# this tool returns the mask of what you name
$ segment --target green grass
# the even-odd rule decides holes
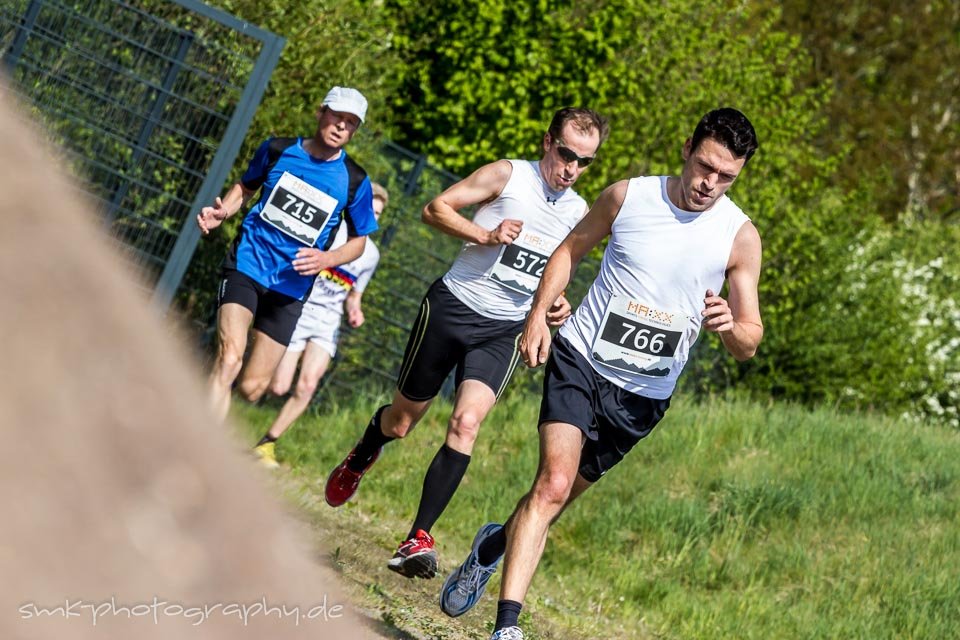
[[[904,638],[960,638],[960,433],[927,425],[735,399],[716,399],[700,403],[675,401],[662,424],[618,466],[568,510],[553,529],[524,611],[532,637],[652,637],[715,640],[719,638]],[[537,461],[537,396],[515,393],[496,408],[483,427],[467,478],[433,532],[447,566],[461,561],[479,524],[504,520],[531,482]],[[442,441],[449,405],[439,402],[406,441],[390,444],[354,500],[336,514],[341,527],[356,522],[377,523],[366,543],[385,561],[409,527],[419,499],[423,473]],[[303,419],[277,444],[278,455],[291,469],[295,484],[319,495],[326,475],[358,438],[377,404],[357,400],[328,408],[324,414]],[[493,621],[498,576],[475,612],[429,631],[431,637],[453,637],[459,626],[480,633]],[[250,439],[264,431],[273,415],[272,409],[237,409]],[[426,590],[436,593],[441,582],[433,581]],[[407,583],[393,582],[391,588],[403,590]],[[433,596],[421,606],[436,608]]]

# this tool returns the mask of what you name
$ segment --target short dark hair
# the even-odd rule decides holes
[[[745,115],[737,109],[727,107],[710,111],[699,122],[693,134],[691,141],[691,151],[695,150],[703,139],[711,138],[720,143],[729,150],[738,158],[745,158],[745,164],[751,158],[759,146],[755,129]]]
[[[591,109],[575,107],[564,107],[555,113],[548,129],[548,133],[552,140],[562,139],[562,131],[567,122],[573,122],[575,127],[584,133],[588,133],[592,130],[598,131],[600,139],[598,149],[609,136],[609,124],[607,119]]]

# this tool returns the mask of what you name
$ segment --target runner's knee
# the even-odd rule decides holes
[[[267,390],[269,383],[269,379],[262,379],[244,378],[238,385],[238,390],[243,398],[250,402],[255,402],[259,400]]]
[[[479,413],[471,409],[455,410],[450,420],[449,427],[449,433],[460,440],[472,442],[476,440],[480,426],[482,422],[482,418]]]
[[[305,379],[303,375],[301,375],[297,383],[295,390],[295,395],[300,398],[312,398],[317,389],[319,380],[311,379]]]
[[[232,382],[239,375],[243,362],[243,353],[226,345],[221,345],[219,355],[219,370],[221,379],[228,383]]]
[[[574,478],[561,471],[549,469],[543,470],[537,477],[532,493],[532,499],[538,507],[544,508],[561,509],[566,502],[573,486]]]
[[[291,382],[282,380],[274,380],[270,386],[270,391],[273,395],[280,396],[286,395],[290,390],[291,386]]]

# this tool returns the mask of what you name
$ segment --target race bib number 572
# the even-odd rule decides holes
[[[272,226],[307,246],[313,246],[335,210],[338,202],[335,198],[285,171],[271,192],[260,214],[261,218]]]
[[[550,242],[543,237],[531,234],[525,234],[509,245],[504,245],[501,249],[496,261],[486,276],[497,282],[502,286],[513,291],[530,295],[535,293],[549,257],[556,245],[556,242]]]
[[[663,377],[668,375],[673,365],[675,354],[689,322],[688,317],[678,312],[659,310],[641,302],[624,296],[613,296],[608,305],[592,348],[592,355],[595,360],[609,367],[630,373],[653,377]]]

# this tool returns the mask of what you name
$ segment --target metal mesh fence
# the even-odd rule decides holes
[[[193,0],[1,0],[0,5],[0,50],[14,90],[31,108],[103,214],[103,219],[132,263],[145,272],[147,285],[155,287],[155,299],[164,309],[179,286],[198,239],[193,215],[222,192],[251,118],[283,45],[283,40]],[[332,394],[381,393],[393,387],[411,326],[427,287],[449,268],[462,243],[419,222],[423,204],[460,178],[426,162],[426,158],[388,141],[365,139],[363,134],[351,146],[373,178],[389,187],[391,198],[380,232],[372,238],[381,249],[380,267],[364,295],[365,324],[357,330],[344,328],[336,359],[316,401],[322,402]],[[189,316],[204,319],[215,286],[214,265],[194,270],[180,290],[180,300],[197,298]],[[572,297],[585,288],[587,267],[570,289]]]
[[[198,201],[209,201],[222,184],[283,45],[283,40],[192,0],[139,0],[128,2],[116,0],[5,0],[0,5],[0,46],[13,89],[33,111],[56,148],[61,150],[130,260],[140,267],[164,307],[177,286],[197,240],[190,223]]]

